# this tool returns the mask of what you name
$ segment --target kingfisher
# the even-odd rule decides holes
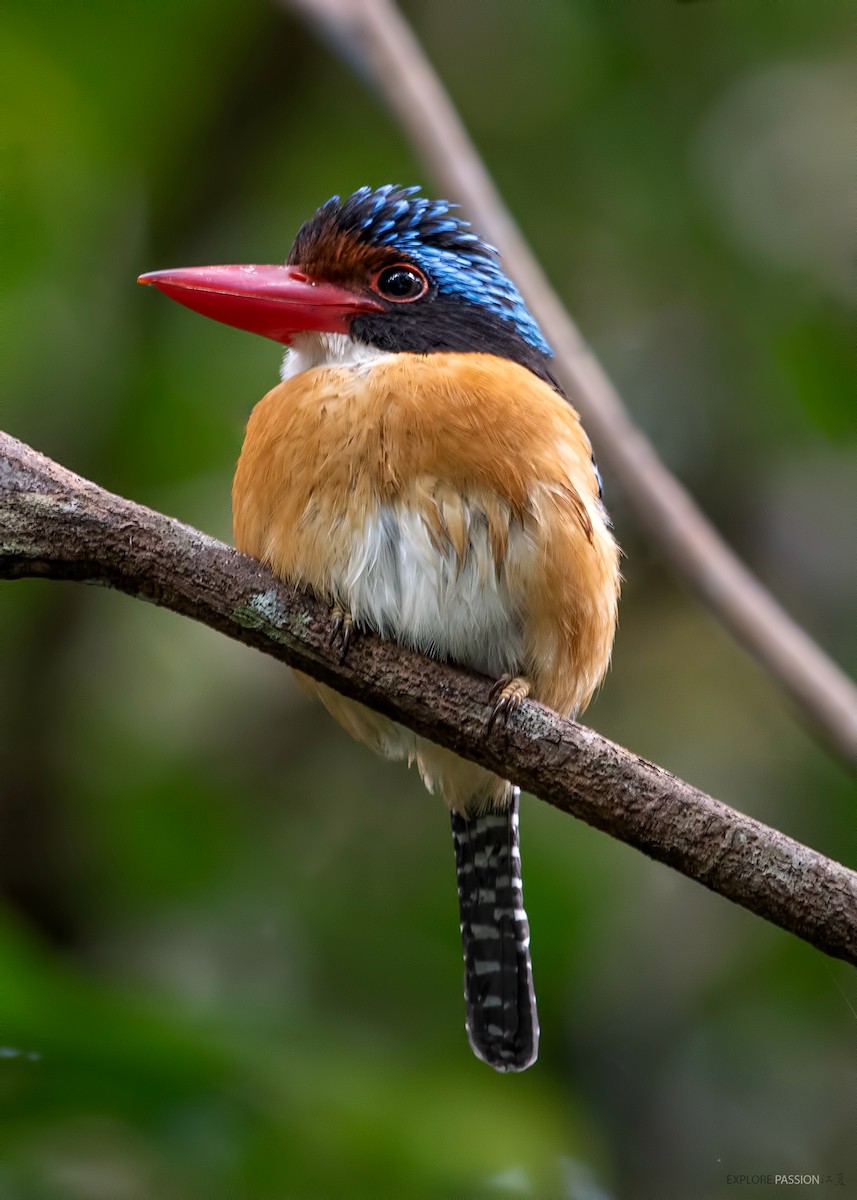
[[[492,678],[488,724],[506,721],[528,696],[574,718],[585,708],[608,668],[617,618],[619,554],[602,501],[601,483],[587,434],[551,369],[552,351],[493,248],[458,214],[456,205],[420,195],[420,188],[388,185],[330,199],[299,229],[285,265],[232,265],[157,271],[139,278],[200,314],[287,345],[279,383],[256,404],[249,419],[233,485],[234,540],[238,549],[264,562],[280,578],[316,592],[331,608],[331,638],[346,654],[352,635],[365,630]],[[473,1053],[500,1072],[526,1070],[537,1058],[539,1030],[520,866],[519,788],[312,679],[299,675],[299,684],[322,703],[347,732],[388,758],[416,763],[429,792],[440,793],[451,815],[465,971],[466,1028]]]

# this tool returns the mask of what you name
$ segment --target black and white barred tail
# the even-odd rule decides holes
[[[465,974],[466,1029],[474,1054],[500,1072],[526,1070],[537,1058],[539,1031],[529,946],[529,926],[523,906],[518,830],[520,793],[517,788],[506,811],[493,811],[468,819],[453,811],[452,828],[455,848]]]

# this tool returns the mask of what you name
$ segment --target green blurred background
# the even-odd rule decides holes
[[[728,1174],[819,1171],[855,1190],[854,973],[659,865],[529,798],[523,804],[523,854],[543,1033],[541,1061],[524,1077],[498,1077],[472,1058],[465,1039],[453,864],[446,814],[405,769],[378,761],[298,696],[284,668],[201,627],[108,591],[29,581],[2,586],[4,904],[0,937],[0,1076],[4,1109],[0,1195],[42,1200],[341,1197],[704,1198],[769,1195],[770,1189],[729,1187]],[[735,547],[836,659],[854,668],[855,365],[848,326],[852,124],[848,77],[854,11],[845,3],[712,3],[435,0],[404,5],[539,256],[643,427]],[[0,67],[5,87],[4,428],[105,486],[228,540],[230,479],[249,409],[277,378],[275,346],[205,321],[134,284],[139,271],[193,263],[282,260],[298,225],[330,194],[388,181],[431,183],[366,84],[294,17],[258,0],[154,3],[17,1],[6,5]],[[854,787],[756,667],[666,572],[608,476],[606,493],[627,555],[620,631],[609,681],[586,718],[602,732],[821,851],[854,864]]]

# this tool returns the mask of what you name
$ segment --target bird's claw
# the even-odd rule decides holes
[[[493,707],[488,720],[488,731],[490,732],[498,721],[505,726],[508,722],[510,716],[518,711],[530,692],[530,683],[524,677],[502,677],[493,684],[488,698],[493,702]]]
[[[354,629],[352,613],[337,603],[332,606],[331,613],[331,627],[329,643],[332,647],[339,646],[341,662],[345,660],[354,635]]]

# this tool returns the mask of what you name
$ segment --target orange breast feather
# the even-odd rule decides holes
[[[238,548],[269,563],[279,576],[304,583],[328,598],[358,605],[355,618],[403,641],[490,672],[526,675],[536,698],[566,713],[586,705],[607,667],[614,634],[618,588],[618,552],[603,516],[588,440],[572,407],[524,367],[486,354],[384,355],[368,367],[323,366],[301,372],[273,389],[258,403],[250,419],[233,487],[234,535]],[[438,612],[426,610],[429,595]]]

